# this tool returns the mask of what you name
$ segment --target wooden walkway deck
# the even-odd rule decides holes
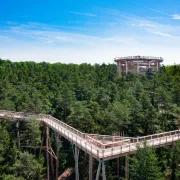
[[[167,132],[146,136],[135,138],[128,138],[121,140],[120,141],[111,143],[111,147],[107,146],[101,142],[94,139],[90,139],[88,134],[86,133],[81,132],[65,123],[49,115],[39,114],[32,114],[21,112],[14,112],[10,111],[0,110],[0,118],[2,119],[13,120],[23,121],[36,120],[44,123],[49,127],[71,142],[76,145],[81,149],[91,155],[96,159],[99,160],[104,160],[104,161],[115,158],[124,156],[135,153],[137,149],[137,144],[142,145],[143,142],[146,141],[148,145],[154,147],[152,148],[156,148],[166,146],[171,144],[179,140],[180,140],[180,130],[178,130]]]

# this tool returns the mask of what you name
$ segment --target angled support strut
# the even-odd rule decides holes
[[[102,166],[102,174],[103,180],[106,180],[106,175],[105,168],[105,164],[103,160],[100,160],[99,163],[97,172],[96,176],[96,180],[100,180],[99,179],[101,168]]]

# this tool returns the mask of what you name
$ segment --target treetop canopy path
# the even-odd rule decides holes
[[[0,110],[0,118],[3,119],[19,121],[23,121],[36,120],[44,123],[48,127],[54,130],[58,134],[71,142],[75,147],[74,153],[75,163],[76,180],[79,179],[78,168],[78,163],[79,149],[81,149],[89,154],[90,159],[89,162],[89,179],[92,179],[92,157],[99,161],[99,164],[97,172],[96,179],[99,179],[100,170],[102,165],[103,180],[107,179],[106,178],[104,161],[130,155],[135,153],[137,149],[138,145],[142,145],[145,140],[149,146],[156,148],[166,146],[172,144],[180,139],[180,129],[173,131],[160,133],[146,136],[138,137],[130,137],[114,136],[94,134],[90,134],[84,133],[53,117],[49,115],[41,114],[34,114],[22,112],[17,112],[2,110]]]

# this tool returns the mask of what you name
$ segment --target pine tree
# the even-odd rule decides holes
[[[138,149],[136,155],[131,159],[130,172],[130,180],[162,180],[162,174],[160,170],[160,167],[158,167],[158,161],[154,151],[149,147],[148,148],[145,142],[143,148],[138,147]]]

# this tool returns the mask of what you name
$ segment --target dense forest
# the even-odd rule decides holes
[[[83,132],[92,133],[106,134],[110,135],[124,132],[125,136],[140,136],[178,129],[180,122],[180,65],[162,66],[159,72],[153,72],[149,69],[145,74],[138,76],[132,73],[128,73],[126,77],[118,78],[115,64],[97,64],[93,65],[87,64],[65,64],[57,63],[53,64],[42,62],[43,63],[27,62],[14,62],[0,59],[0,109],[5,110],[19,111],[50,114],[56,118],[69,124]],[[42,125],[34,121],[20,123],[19,127],[20,145],[17,141],[17,130],[15,122],[0,121],[0,179],[7,180],[36,180],[45,179],[46,175],[46,166],[44,154],[39,152],[39,147],[41,143],[42,129]],[[180,180],[180,144],[179,142],[171,146],[154,150],[147,146],[143,149],[139,148],[136,155],[130,157],[130,180]],[[61,174],[65,169],[74,167],[72,147],[65,139],[62,139],[59,152],[60,156],[59,173]],[[121,178],[117,176],[116,161],[113,160],[106,162],[107,180],[121,180],[124,175],[124,159],[121,157],[121,165],[120,172]],[[88,180],[88,155],[80,151],[79,169],[80,173],[80,180]],[[55,143],[55,135],[51,131],[51,137],[52,147]],[[95,163],[94,173],[96,173],[97,164]]]

